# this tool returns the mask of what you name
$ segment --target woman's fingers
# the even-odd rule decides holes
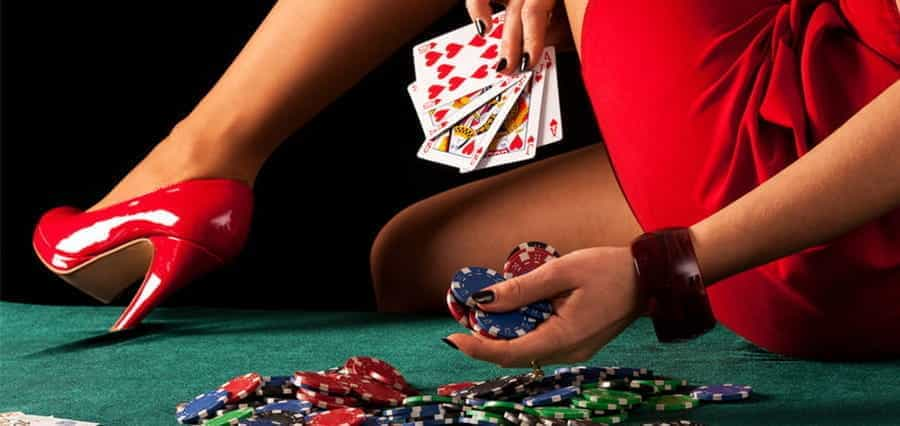
[[[522,49],[522,29],[521,14],[522,6],[525,0],[510,0],[507,5],[501,45],[501,58],[497,65],[497,71],[508,75],[516,74],[520,68]]]
[[[540,0],[527,0],[524,4],[521,11],[521,16],[523,39],[523,49],[521,70],[531,69],[535,63],[539,61],[543,50],[550,17],[551,8],[553,5],[552,1]]]
[[[556,269],[552,262],[527,273],[488,287],[472,295],[473,299],[477,302],[480,309],[493,312],[502,312],[514,310],[534,302],[551,298],[572,288],[570,284],[561,278],[555,273]]]
[[[556,352],[562,348],[571,346],[566,341],[566,336],[560,323],[561,318],[553,316],[542,323],[535,330],[521,337],[510,340],[497,340],[489,339],[479,335],[470,335],[458,333],[447,337],[459,350],[474,358],[494,363],[504,367],[528,367],[532,361],[542,363],[546,360],[556,360]]]
[[[483,36],[491,31],[492,23],[492,10],[490,4],[490,0],[466,0],[466,7],[479,35]]]

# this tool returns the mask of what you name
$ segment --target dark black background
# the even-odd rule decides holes
[[[0,253],[0,298],[10,301],[63,304],[92,304],[96,303],[44,269],[33,253],[30,241],[34,224],[43,211],[63,203],[85,208],[98,200],[187,113],[218,78],[265,15],[272,1],[51,2],[2,2],[2,204],[2,247]],[[461,5],[405,46],[280,147],[257,179],[254,223],[248,245],[237,261],[184,289],[166,303],[170,305],[368,309],[373,307],[368,267],[369,246],[382,225],[406,205],[440,191],[505,170],[509,167],[460,176],[456,170],[415,158],[422,133],[404,88],[413,78],[411,45],[469,22]],[[578,61],[573,51],[559,56],[559,66],[565,142],[539,150],[538,158],[546,158],[599,140],[578,73]],[[289,205],[304,206],[302,218]]]

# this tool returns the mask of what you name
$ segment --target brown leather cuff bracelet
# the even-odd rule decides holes
[[[632,242],[631,248],[639,290],[648,300],[649,313],[652,318],[655,331],[660,342],[673,342],[691,339],[706,333],[714,327],[716,322],[711,309],[694,250],[688,228],[666,228],[643,234]]]

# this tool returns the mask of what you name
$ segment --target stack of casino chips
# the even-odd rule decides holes
[[[472,295],[485,288],[511,278],[527,273],[560,256],[559,252],[552,246],[541,242],[533,241],[517,245],[508,256],[503,268],[502,274],[489,268],[474,266],[462,268],[454,274],[446,296],[446,303],[451,314],[459,324],[489,338],[498,339],[511,339],[522,336],[532,331],[542,322],[550,317],[553,312],[552,305],[547,301],[540,301],[509,312],[487,312],[479,309]]]
[[[652,371],[641,368],[580,366],[559,368],[547,375],[538,370],[523,374],[499,377],[483,381],[466,381],[439,386],[434,394],[419,395],[396,368],[384,361],[369,357],[352,357],[343,366],[319,372],[299,371],[291,376],[264,377],[251,373],[233,378],[216,390],[202,394],[191,401],[177,405],[176,417],[180,423],[253,426],[292,425],[334,426],[436,426],[445,424],[547,426],[583,426],[616,424],[627,420],[650,426],[677,425],[698,425],[688,420],[670,418],[697,407],[699,403],[748,400],[753,390],[748,386],[731,384],[700,386],[689,390],[686,380],[654,375]]]

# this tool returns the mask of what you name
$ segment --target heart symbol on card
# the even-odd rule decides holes
[[[458,54],[464,46],[460,44],[456,43],[449,43],[445,48],[447,55],[448,58],[452,58]]]
[[[542,78],[542,74],[538,73],[540,74],[535,74],[534,79],[535,82],[540,82]]]
[[[498,49],[496,44],[487,48],[480,56],[483,58],[488,59],[492,59],[498,56]]]
[[[502,36],[504,23],[496,26],[489,36],[490,37],[500,39]]]
[[[521,149],[523,145],[523,141],[522,140],[519,136],[515,136],[517,137],[510,143],[509,148],[511,151],[515,151]]]
[[[558,128],[558,123],[556,119],[552,119],[550,123],[549,122],[551,132],[553,136],[556,136]]]
[[[426,66],[431,66],[435,64],[442,55],[442,53],[435,51],[430,51],[425,54],[426,62]]]
[[[472,142],[470,142],[463,148],[462,153],[465,155],[471,155],[473,151],[474,147],[474,143]]]
[[[488,75],[487,70],[487,65],[483,63],[471,76],[471,77],[480,79],[485,77]]]
[[[456,89],[457,88],[466,80],[465,78],[456,76],[457,77],[452,77],[449,81],[449,88],[451,91]]]
[[[479,47],[480,47],[486,44],[486,41],[483,37],[479,35],[475,35],[469,42],[468,44],[472,46]]]
[[[439,121],[443,120],[444,116],[448,113],[449,109],[442,109],[435,112],[434,115],[435,120]]]
[[[435,98],[437,96],[443,91],[445,87],[442,85],[433,85],[428,88],[428,98],[431,99]]]
[[[437,75],[439,79],[442,79],[448,75],[448,74],[456,67],[450,64],[442,64],[437,67]]]

